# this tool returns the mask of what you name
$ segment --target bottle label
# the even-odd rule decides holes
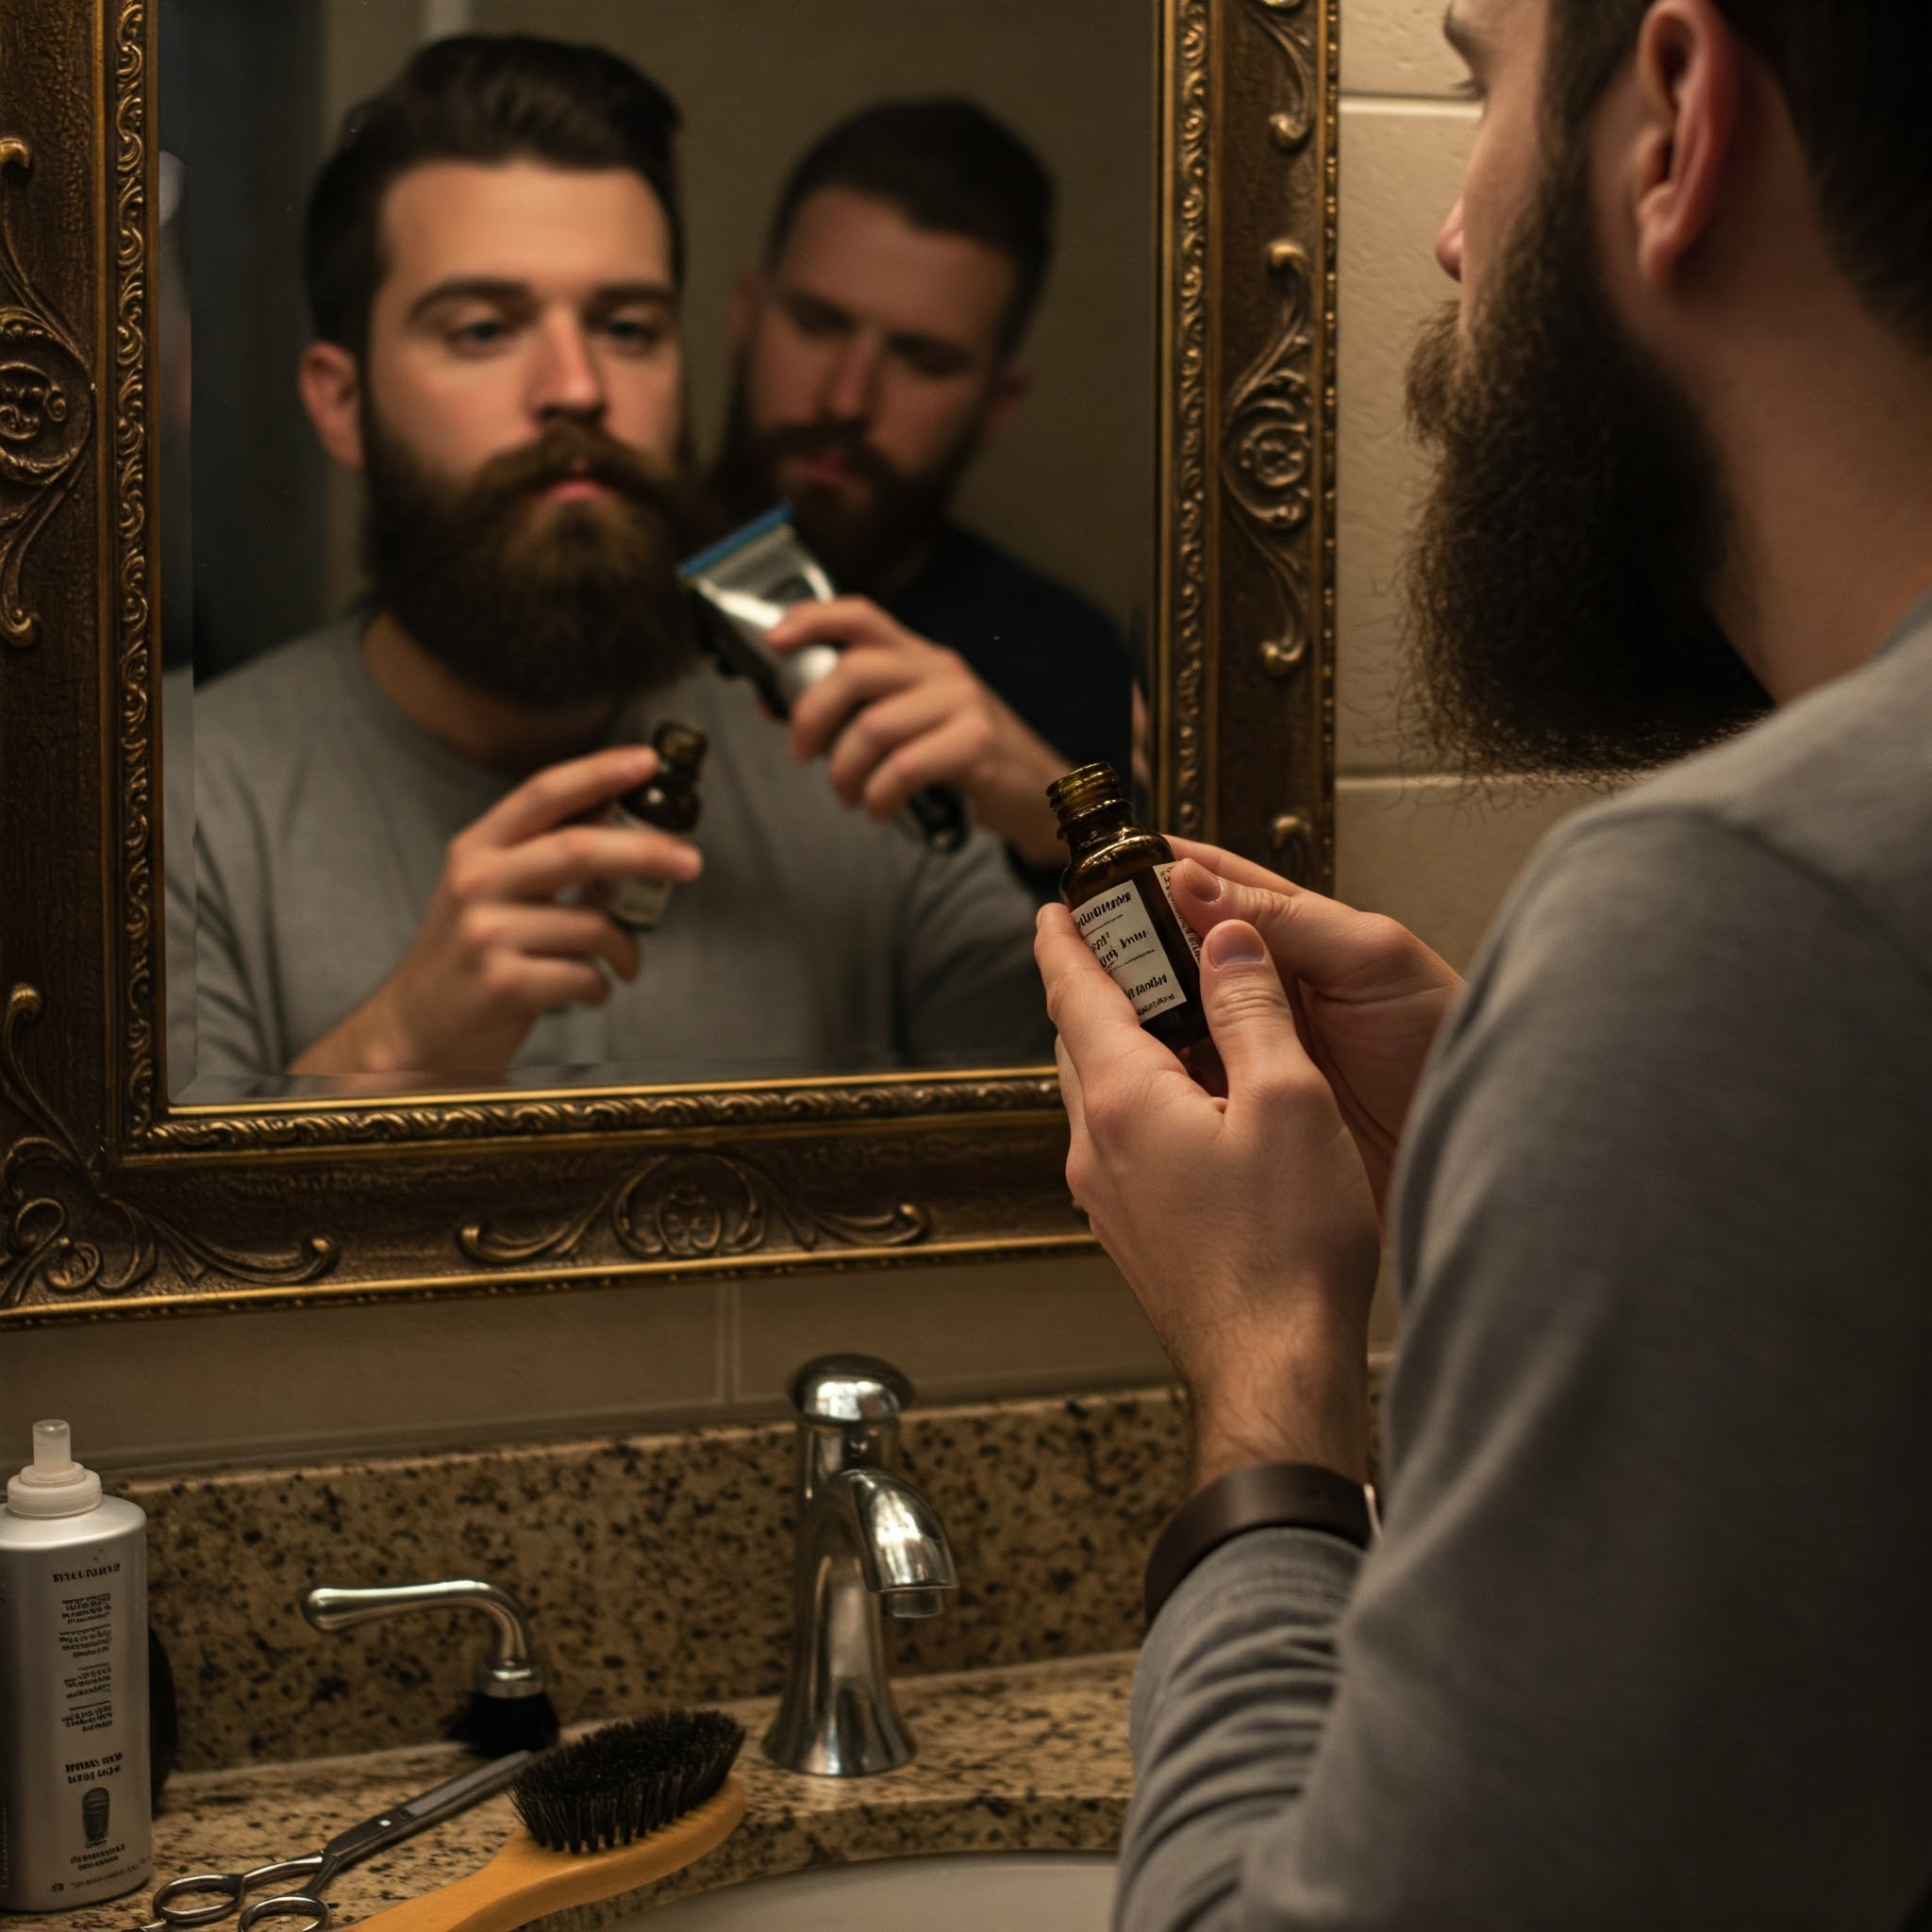
[[[606,881],[601,888],[601,902],[613,919],[633,931],[648,931],[658,925],[672,895],[673,888],[671,881],[646,877],[636,876],[618,880]]]
[[[1143,874],[1111,888],[1080,906],[1074,913],[1075,924],[1101,965],[1128,996],[1138,1019],[1142,1021],[1186,1003],[1188,995],[1174,970],[1151,911]],[[1153,869],[1161,891],[1166,894],[1165,866]]]
[[[1171,860],[1156,865],[1153,869],[1177,925],[1197,965],[1201,957],[1201,941],[1180,913],[1174,902],[1171,885],[1170,875],[1178,861]]]
[[[597,901],[616,922],[632,931],[650,931],[659,924],[675,889],[669,880],[635,875],[600,881],[596,892]],[[608,808],[606,823],[622,829],[648,829],[644,823],[614,801]]]

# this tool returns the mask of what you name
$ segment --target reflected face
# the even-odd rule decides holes
[[[1003,333],[1018,275],[1007,256],[972,237],[918,228],[891,205],[848,189],[830,186],[803,201],[767,276],[741,289],[733,328],[740,367],[725,466],[741,493],[791,501],[802,530],[841,577],[858,586],[902,544],[926,533],[982,438],[1014,393],[1004,364]]]
[[[383,208],[387,273],[373,308],[359,430],[367,491],[366,548],[376,601],[420,646],[476,689],[508,703],[539,708],[609,702],[685,669],[691,652],[675,568],[693,531],[693,497],[675,461],[681,391],[668,224],[652,190],[629,171],[577,173],[524,163],[500,167],[432,163],[402,176]]]
[[[452,483],[468,481],[487,461],[537,441],[559,419],[595,428],[669,470],[679,439],[683,375],[668,219],[647,182],[629,170],[569,171],[526,161],[491,166],[437,161],[411,169],[390,189],[381,215],[385,275],[371,309],[365,404],[432,471]],[[588,484],[558,486],[558,501],[595,494]]]

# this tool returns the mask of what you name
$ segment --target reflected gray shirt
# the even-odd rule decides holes
[[[1175,1591],[1151,1631],[1138,1674],[1133,1734],[1140,1780],[1124,1847],[1123,1928],[1884,1928],[1932,1922],[1932,598],[1875,659],[1723,746],[1568,823],[1547,841],[1509,902],[1435,1052],[1404,1151],[1395,1229],[1405,1328],[1388,1403],[1384,1534],[1367,1556],[1315,1531],[1258,1530],[1220,1548]]]
[[[539,1018],[517,1058],[519,1067],[584,1069],[651,1083],[1043,1060],[1051,1041],[1031,952],[1032,908],[994,841],[976,831],[959,852],[943,856],[841,805],[821,765],[799,766],[750,691],[703,668],[629,708],[612,737],[643,739],[666,717],[696,724],[712,741],[700,782],[703,877],[676,890],[658,929],[640,938],[643,970],[602,1008],[570,1007]],[[509,783],[415,728],[375,688],[359,649],[359,624],[344,623],[284,646],[197,692],[195,704],[198,1078],[275,1074],[368,998],[399,965],[433,896],[450,841],[504,795]]]

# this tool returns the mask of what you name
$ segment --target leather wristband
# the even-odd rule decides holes
[[[1169,1519],[1149,1555],[1144,1574],[1144,1610],[1149,1625],[1183,1578],[1211,1552],[1237,1536],[1260,1527],[1303,1527],[1333,1535],[1364,1549],[1372,1535],[1372,1519],[1365,1487],[1331,1469],[1312,1464],[1279,1462],[1242,1467],[1218,1477],[1183,1504]]]

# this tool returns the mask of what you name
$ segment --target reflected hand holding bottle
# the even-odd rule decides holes
[[[563,1005],[603,1006],[616,979],[635,980],[641,966],[637,943],[600,908],[565,898],[607,880],[649,877],[687,884],[703,869],[700,855],[690,842],[652,827],[582,822],[619,794],[642,783],[658,768],[654,751],[635,745],[611,748],[544,769],[525,780],[451,841],[431,905],[402,964],[367,1002],[303,1053],[289,1069],[297,1074],[425,1074],[469,1078],[501,1076],[540,1015]]]

